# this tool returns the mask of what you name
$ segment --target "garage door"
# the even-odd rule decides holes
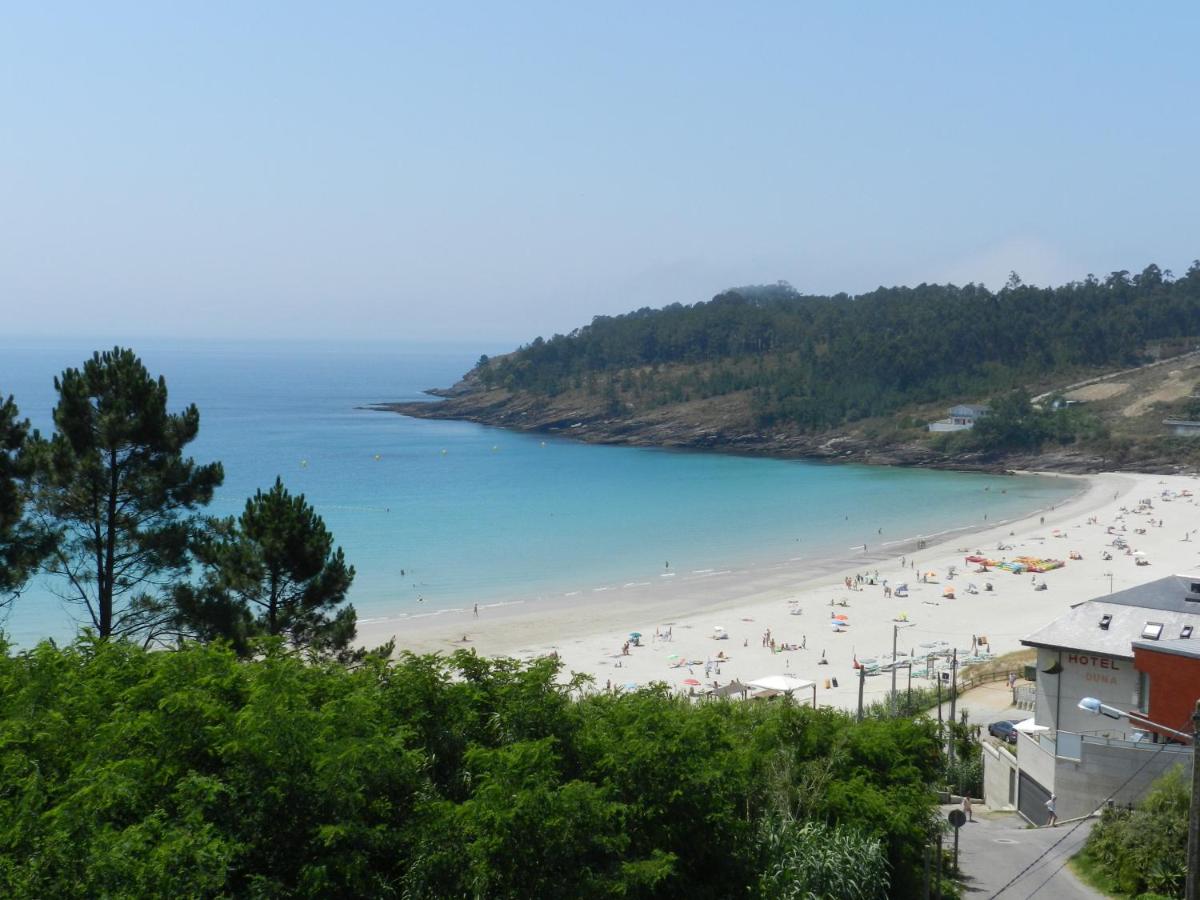
[[[1046,824],[1049,819],[1049,812],[1045,805],[1050,796],[1050,792],[1040,784],[1030,777],[1025,771],[1021,771],[1019,779],[1018,806],[1019,813],[1034,825],[1041,826]]]

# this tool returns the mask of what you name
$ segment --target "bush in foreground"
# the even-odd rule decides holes
[[[334,663],[308,664],[276,643],[249,661],[220,646],[192,646],[156,654],[125,643],[84,639],[62,650],[48,643],[18,655],[0,645],[0,894],[16,897],[75,896],[656,897],[792,896],[827,861],[854,855],[890,897],[919,895],[923,845],[935,818],[935,798],[928,787],[941,766],[933,726],[907,720],[854,722],[837,712],[805,710],[787,702],[690,704],[653,688],[622,696],[582,693],[579,684],[561,685],[556,661],[485,660],[465,651],[449,657],[408,655],[393,664],[373,659],[354,669]],[[850,889],[830,896],[874,896]]]

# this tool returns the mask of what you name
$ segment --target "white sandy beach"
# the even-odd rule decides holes
[[[399,648],[422,652],[475,648],[481,654],[527,657],[557,652],[568,670],[593,675],[597,689],[662,682],[686,693],[688,678],[708,686],[784,674],[818,682],[817,703],[849,708],[856,704],[858,687],[853,658],[885,660],[891,653],[895,621],[908,616],[897,640],[902,653],[914,652],[919,672],[924,657],[935,649],[958,648],[960,657],[970,656],[973,638],[985,636],[993,656],[1020,648],[1020,639],[1080,601],[1118,590],[1170,574],[1200,570],[1200,507],[1183,491],[1200,493],[1200,481],[1193,477],[1107,473],[1077,478],[1083,489],[1073,499],[1027,518],[952,537],[934,546],[827,562],[828,566],[784,563],[758,571],[680,573],[655,583],[622,585],[580,596],[500,606],[481,605],[477,619],[470,610],[360,624],[360,641],[373,646],[395,635]],[[980,575],[963,557],[976,552],[996,560],[1030,556],[1065,560],[1066,567],[1034,576],[995,570]],[[880,699],[891,687],[890,673],[866,678],[865,700]],[[777,644],[806,644],[806,649],[773,652],[762,644],[767,629]],[[908,583],[909,597],[884,597],[883,583]],[[955,599],[943,598],[949,566],[957,566]],[[843,579],[860,574],[877,582],[849,591]],[[1110,525],[1128,541],[1128,552],[1114,548]],[[830,625],[832,614],[847,616],[848,626],[836,633]],[[621,653],[630,632],[641,632],[641,644]],[[727,658],[706,676],[705,663],[722,653]],[[1135,513],[1142,499],[1152,499],[1152,510]],[[714,627],[723,627],[729,638],[714,640]],[[1137,566],[1134,551],[1144,554],[1150,565]],[[936,581],[920,582],[921,573],[936,572]],[[902,689],[908,681],[903,669],[896,676]],[[675,666],[679,660],[699,660],[699,664]],[[971,582],[980,593],[966,593]],[[1072,550],[1083,559],[1067,559]]]

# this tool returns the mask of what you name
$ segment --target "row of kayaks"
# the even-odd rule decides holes
[[[1062,560],[1025,556],[1016,557],[1012,560],[995,560],[978,555],[973,555],[965,557],[967,564],[976,564],[990,568],[1008,571],[1014,574],[1033,573],[1042,573],[1063,567],[1067,564]]]

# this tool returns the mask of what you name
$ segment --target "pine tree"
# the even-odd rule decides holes
[[[272,488],[249,499],[239,519],[221,522],[204,556],[210,571],[205,585],[198,591],[183,589],[180,604],[195,634],[204,639],[225,638],[243,653],[249,649],[249,637],[282,636],[292,647],[345,658],[351,656],[349,647],[356,634],[356,614],[352,605],[343,605],[356,572],[346,564],[342,548],[334,548],[332,535],[303,495],[292,496],[278,477]]]
[[[22,588],[40,561],[51,550],[53,542],[51,533],[36,526],[26,515],[32,464],[30,426],[28,420],[20,420],[18,407],[10,396],[0,402],[0,605],[7,604]]]
[[[54,410],[55,433],[49,441],[39,442],[35,501],[44,521],[56,523],[59,541],[46,567],[64,583],[59,595],[84,607],[99,637],[137,637],[149,643],[164,634],[174,620],[170,602],[173,586],[189,572],[194,540],[204,520],[198,509],[207,504],[224,477],[221,463],[199,464],[183,455],[184,448],[198,435],[199,413],[194,404],[177,414],[167,412],[168,393],[164,378],[153,379],[133,351],[118,347],[109,352],[97,353],[79,369],[68,369],[54,382],[60,398]]]

